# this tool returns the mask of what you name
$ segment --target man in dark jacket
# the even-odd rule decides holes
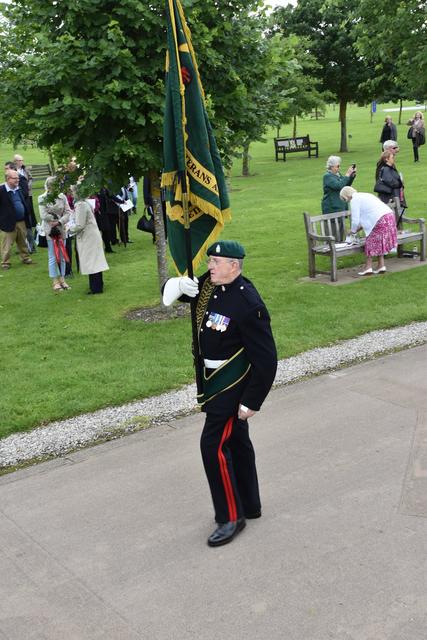
[[[36,253],[36,247],[34,233],[33,229],[37,226],[37,221],[34,210],[32,195],[32,183],[33,181],[31,173],[25,165],[23,156],[15,153],[13,161],[19,176],[19,186],[26,202],[28,210],[29,220],[30,226],[27,230],[27,240],[30,252],[31,253]]]
[[[0,186],[0,229],[2,233],[1,244],[1,265],[2,269],[6,270],[10,268],[10,259],[13,243],[16,242],[20,257],[24,264],[32,264],[26,240],[27,229],[30,225],[28,207],[19,187],[19,176],[16,170],[8,169],[6,172],[6,183]]]
[[[208,271],[196,282],[187,277],[169,279],[165,284],[163,298],[167,306],[177,299],[186,300],[197,296],[197,315],[199,338],[199,349],[203,367],[203,392],[198,399],[206,416],[201,442],[202,457],[211,492],[218,527],[208,539],[209,546],[219,546],[230,542],[245,526],[245,520],[261,517],[261,507],[254,451],[249,435],[247,420],[259,410],[273,383],[277,366],[277,353],[270,325],[270,317],[263,301],[252,283],[240,274],[245,251],[237,241],[220,241],[208,248]]]

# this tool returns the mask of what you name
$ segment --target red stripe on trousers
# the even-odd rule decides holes
[[[226,423],[218,450],[218,457],[221,475],[222,479],[227,502],[229,513],[229,519],[233,522],[237,520],[237,511],[235,499],[232,485],[228,470],[227,463],[222,448],[225,441],[230,437],[233,424],[233,418],[229,418]]]

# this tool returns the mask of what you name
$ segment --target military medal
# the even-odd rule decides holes
[[[230,322],[230,318],[216,313],[210,312],[208,319],[206,323],[206,327],[210,328],[217,331],[225,332]]]

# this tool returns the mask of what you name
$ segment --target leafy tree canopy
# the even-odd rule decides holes
[[[411,98],[422,100],[427,94],[427,0],[396,0],[392,2],[385,0],[360,0],[359,19],[356,32],[358,49],[365,59],[375,66],[375,75],[377,87],[386,97]]]
[[[162,165],[161,145],[164,91],[163,87],[166,38],[164,13],[162,0],[64,0],[16,0],[2,9],[7,21],[2,22],[1,40],[2,44],[0,115],[1,135],[15,142],[30,138],[42,147],[53,149],[65,159],[75,155],[80,164],[99,180],[121,184],[130,173],[137,177],[153,169],[160,169]],[[250,64],[246,50],[252,28],[255,35],[254,41],[262,35],[258,28],[260,0],[185,0],[183,4],[192,34],[202,78],[222,150],[231,155],[241,132],[245,130],[246,81]]]

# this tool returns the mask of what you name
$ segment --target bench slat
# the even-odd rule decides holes
[[[49,164],[35,164],[30,166],[29,164],[28,169],[32,176],[34,180],[38,180],[45,179],[52,175],[51,168]]]

